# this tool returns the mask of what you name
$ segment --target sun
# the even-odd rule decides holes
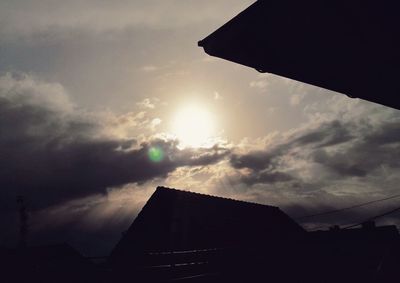
[[[181,146],[186,147],[205,147],[210,143],[212,138],[215,133],[215,120],[213,116],[204,108],[200,106],[194,105],[188,105],[179,110],[176,114],[173,120],[171,129],[172,133],[179,141]]]

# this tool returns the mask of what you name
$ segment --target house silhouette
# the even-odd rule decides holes
[[[158,187],[110,255],[110,264],[115,272],[122,278],[132,273],[136,266],[138,275],[146,267],[149,272],[142,273],[142,280],[153,280],[156,273],[160,271],[159,279],[164,279],[205,274],[223,273],[225,279],[228,274],[233,274],[231,268],[239,263],[241,270],[250,267],[243,263],[243,258],[255,265],[261,263],[260,259],[255,259],[251,254],[257,251],[268,251],[268,259],[263,258],[264,263],[275,261],[304,238],[306,234],[305,230],[281,210],[276,207],[252,203],[162,187]],[[220,281],[220,277],[212,279],[208,276],[205,282]],[[166,266],[167,272],[160,272],[162,266]],[[168,272],[173,264],[174,268],[172,272]]]
[[[248,282],[253,283],[268,282],[391,282],[397,277],[400,266],[400,235],[395,225],[376,227],[373,221],[365,222],[361,228],[341,229],[337,225],[326,231],[307,232],[280,209],[276,207],[162,187],[158,187],[114,249],[108,258],[85,258],[67,244],[39,246],[27,246],[16,249],[0,248],[0,263],[3,269],[1,278],[3,282],[97,282],[101,283],[134,281],[140,283],[180,282],[184,283],[195,282]]]
[[[40,282],[44,283],[51,282],[98,282],[99,275],[99,271],[90,261],[85,258],[76,250],[66,243],[57,244],[21,247],[16,249],[0,249],[0,263],[2,270],[0,277],[0,282],[15,283],[21,283]]]
[[[334,227],[328,231],[307,232],[280,209],[275,207],[162,187],[158,187],[114,249],[109,258],[112,282],[125,282],[126,278],[134,277],[139,282],[263,282],[267,281],[276,282],[391,282],[400,266],[400,237],[395,225],[376,227],[373,222],[364,223],[361,228],[345,229]]]

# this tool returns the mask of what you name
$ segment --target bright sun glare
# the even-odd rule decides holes
[[[210,143],[211,139],[215,133],[214,120],[211,114],[205,109],[199,106],[192,105],[184,108],[177,112],[172,124],[172,133],[177,137],[180,142],[180,145],[184,147],[199,147],[206,146]]]

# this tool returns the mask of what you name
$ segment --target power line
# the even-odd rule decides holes
[[[379,218],[384,217],[391,214],[398,212],[400,212],[400,207],[396,207],[396,208],[381,214],[376,215],[367,219],[363,221],[357,222],[356,224],[352,224],[348,226],[346,226],[340,229],[347,229],[355,227],[361,225],[366,222],[375,220]],[[326,224],[328,225],[321,226],[315,227],[317,228],[311,228],[313,229],[308,231],[315,231],[326,228],[331,225]],[[340,225],[345,225],[343,224],[342,224]]]
[[[400,194],[399,194],[388,197],[371,201],[354,205],[348,207],[337,209],[332,210],[314,214],[302,216],[301,217],[293,218],[296,220],[300,220],[302,219],[315,217],[320,216],[327,215],[344,211],[360,207],[366,206],[371,204],[380,202],[396,198],[400,197]]]
[[[375,219],[383,217],[396,212],[400,211],[400,207],[398,207],[396,208],[381,214],[371,217],[368,219],[363,221],[356,224],[354,224],[341,228],[343,229],[347,229],[355,227],[361,225],[366,222],[375,220]]]

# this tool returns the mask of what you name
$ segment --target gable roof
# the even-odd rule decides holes
[[[294,239],[306,232],[299,225],[277,207],[270,206],[179,190],[162,187],[158,187],[115,248],[110,259],[121,258],[144,252],[197,249],[202,248],[221,248],[235,246],[244,246],[272,244],[277,241]]]
[[[395,1],[351,0],[324,1],[316,0],[299,1],[295,0],[259,0],[220,28],[199,42],[199,46],[203,47],[208,54],[251,67],[261,72],[268,72],[342,93],[395,108],[400,109],[400,86],[397,82],[400,72],[400,17],[398,17],[399,4]]]

